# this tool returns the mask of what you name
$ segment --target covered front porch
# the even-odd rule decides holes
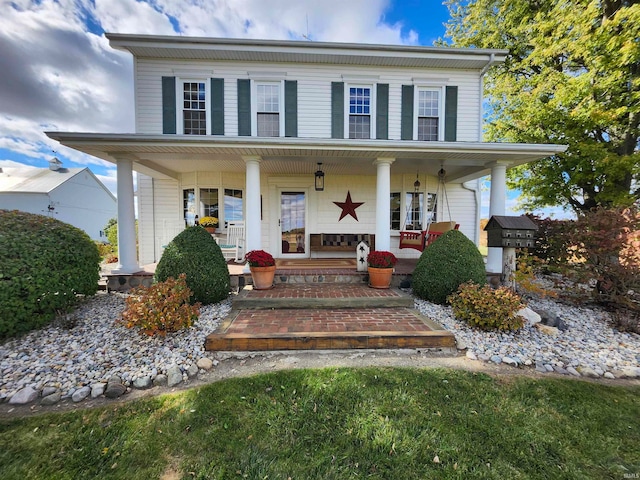
[[[49,132],[49,136],[68,146],[115,163],[118,177],[119,272],[125,274],[139,272],[141,263],[158,262],[162,252],[162,246],[185,227],[185,198],[191,188],[200,193],[218,188],[218,195],[241,195],[241,202],[234,211],[245,223],[246,251],[264,249],[281,258],[332,256],[326,252],[312,252],[311,234],[365,234],[375,238],[375,249],[393,251],[399,257],[416,258],[420,253],[409,250],[399,250],[398,239],[412,208],[404,198],[410,198],[417,176],[423,187],[424,202],[421,213],[426,210],[427,198],[436,188],[439,170],[445,170],[447,187],[456,189],[457,199],[452,199],[451,218],[446,217],[443,201],[438,207],[437,214],[460,224],[460,230],[478,244],[480,213],[480,190],[477,179],[487,174],[491,175],[490,215],[505,215],[506,168],[558,153],[565,147],[554,145],[485,143],[481,142],[421,142],[415,141],[237,137],[196,137],[184,135],[101,134]],[[301,251],[284,242],[285,224],[283,201],[285,197],[296,199],[303,196],[305,202],[303,243],[308,247]],[[491,248],[488,255],[487,270],[496,273],[502,270],[502,250]],[[140,251],[136,250],[134,171],[138,172],[138,206]],[[314,172],[320,162],[325,176],[325,191],[314,190]],[[426,215],[421,215],[420,223],[412,225],[414,231],[425,227]],[[224,203],[219,198],[220,208],[228,208]],[[397,200],[397,212],[390,206]]]

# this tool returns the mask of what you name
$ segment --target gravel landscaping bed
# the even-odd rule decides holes
[[[166,337],[147,337],[116,322],[124,306],[124,294],[101,293],[87,299],[70,315],[45,328],[0,345],[0,402],[24,404],[40,399],[42,404],[54,404],[63,399],[71,399],[75,402],[104,395],[115,399],[129,388],[145,389],[155,385],[173,386],[216,366],[215,356],[204,352],[204,338],[214,330],[231,309],[231,300],[202,307],[199,321],[191,328]],[[487,332],[473,329],[454,318],[450,307],[437,305],[416,298],[415,305],[420,312],[436,321],[455,334],[459,348],[469,359],[534,369],[542,373],[552,371],[568,375],[611,378],[640,378],[640,335],[615,331],[610,325],[609,313],[599,308],[564,304],[548,298],[536,298],[528,301],[528,307],[537,312],[545,311],[561,320],[563,329],[540,329],[530,322],[517,332]]]

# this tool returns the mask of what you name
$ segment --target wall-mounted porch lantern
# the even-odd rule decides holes
[[[322,162],[318,162],[318,169],[315,173],[315,190],[318,191],[323,191],[324,189],[324,178],[325,174],[321,169]]]

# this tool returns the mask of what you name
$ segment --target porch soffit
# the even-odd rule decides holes
[[[261,172],[266,174],[285,175],[313,174],[319,161],[327,175],[375,175],[374,159],[381,157],[396,158],[392,166],[392,173],[421,173],[436,175],[441,166],[446,169],[448,181],[466,181],[489,174],[491,162],[504,162],[509,166],[519,165],[562,152],[567,148],[562,145],[518,144],[474,142],[424,142],[406,141],[284,138],[228,137],[155,136],[131,134],[100,134],[47,132],[48,136],[69,147],[114,163],[119,155],[134,158],[134,168],[148,175],[177,178],[181,172],[205,171],[245,172],[244,156],[258,156],[262,158]]]

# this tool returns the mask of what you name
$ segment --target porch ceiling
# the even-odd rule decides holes
[[[392,173],[424,173],[435,176],[442,166],[446,169],[448,182],[461,182],[480,177],[489,173],[494,162],[504,162],[508,167],[522,164],[559,153],[567,148],[562,145],[521,144],[470,142],[434,142],[292,138],[232,137],[198,137],[178,135],[107,134],[46,132],[49,137],[69,147],[115,163],[120,156],[132,159],[136,170],[151,176],[177,178],[182,173],[198,171],[246,172],[243,157],[261,157],[261,172],[268,174],[285,175],[312,174],[317,168],[317,163],[322,162],[322,168],[327,175],[374,175],[376,170],[374,162],[377,158],[388,157],[396,159],[392,166]]]

